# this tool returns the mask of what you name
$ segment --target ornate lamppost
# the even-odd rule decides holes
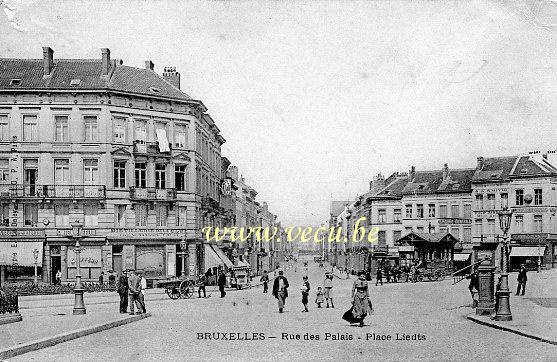
[[[498,307],[495,314],[494,319],[498,321],[512,321],[512,316],[510,308],[510,302],[509,297],[510,293],[508,285],[508,238],[507,234],[510,226],[512,215],[512,211],[510,211],[505,207],[499,214],[500,227],[503,232],[503,243],[501,251],[502,263],[502,271],[501,276],[500,289],[496,292],[497,304]]]
[[[182,261],[182,267],[180,279],[184,279],[186,278],[185,267],[185,260],[187,249],[187,243],[185,238],[182,238],[180,244],[181,249],[182,251],[181,255]]]
[[[80,240],[82,236],[81,233],[83,227],[82,223],[78,220],[71,223],[72,229],[72,236],[75,240],[76,273],[75,278],[76,278],[76,282],[74,290],[75,300],[73,311],[73,315],[81,315],[86,314],[86,309],[84,304],[84,300],[83,296],[84,290],[82,286],[81,280],[80,259],[81,259],[80,254],[81,251]]]
[[[34,259],[34,285],[36,286],[38,283],[38,261],[39,251],[38,249],[34,249],[33,251]]]

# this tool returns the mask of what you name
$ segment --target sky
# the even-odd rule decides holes
[[[204,102],[227,142],[221,150],[257,192],[259,202],[266,201],[283,225],[317,225],[328,220],[330,200],[350,200],[367,191],[371,178],[379,172],[386,176],[395,171],[442,169],[444,162],[451,168],[474,167],[478,156],[503,156],[557,148],[557,13],[554,1],[288,1],[70,1],[0,0],[0,57],[42,58],[42,46],[52,46],[55,58],[100,58],[100,48],[109,47],[113,58],[121,58],[125,65],[144,67],[144,60],[152,60],[159,75],[165,66],[175,66],[181,74],[182,91]]]

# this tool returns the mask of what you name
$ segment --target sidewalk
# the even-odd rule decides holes
[[[515,296],[517,281],[516,282],[517,273],[511,273],[509,276],[509,287],[511,291],[510,303],[513,320],[509,322],[502,322],[493,320],[488,316],[479,316],[471,313],[467,318],[477,323],[494,328],[503,330],[538,340],[557,345],[557,269],[541,271],[540,273],[529,272],[525,296]]]

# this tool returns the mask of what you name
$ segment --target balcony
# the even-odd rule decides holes
[[[134,187],[130,187],[130,199],[139,200],[147,200],[170,201],[175,201],[177,197],[176,194],[176,189],[173,188],[159,189],[153,187],[141,188]]]
[[[106,185],[32,185],[10,184],[8,185],[0,185],[0,199],[8,198],[12,199],[17,198],[50,198],[73,199],[106,199]]]

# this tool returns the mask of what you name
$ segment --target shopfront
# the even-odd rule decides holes
[[[45,234],[43,229],[28,229],[30,230],[11,228],[3,228],[0,232],[0,284],[7,282],[19,282],[34,281],[35,267],[37,265],[37,273],[40,279],[43,267],[43,246],[45,238]]]
[[[542,268],[552,268],[556,266],[557,262],[557,234],[544,233],[540,234],[511,234],[511,248],[509,256],[511,272],[519,269],[521,264],[525,265],[527,269],[532,270],[537,269],[538,265]]]

